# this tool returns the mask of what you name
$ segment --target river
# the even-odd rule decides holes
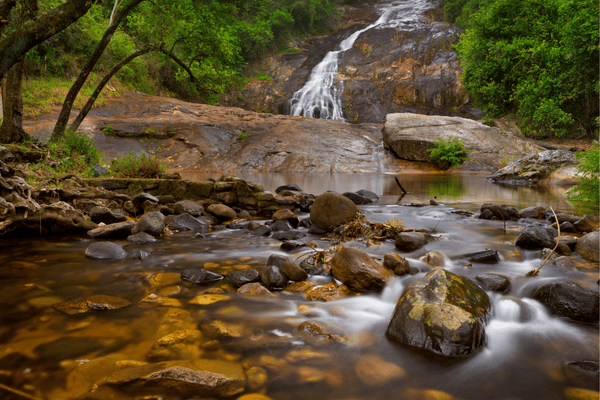
[[[246,392],[261,392],[273,400],[316,398],[323,399],[419,399],[430,398],[487,399],[561,399],[568,388],[598,389],[598,376],[568,366],[569,362],[598,361],[598,327],[574,323],[549,315],[542,305],[528,297],[543,282],[567,278],[589,289],[598,290],[598,265],[573,254],[577,270],[567,271],[549,262],[537,278],[523,276],[541,263],[539,252],[515,248],[513,243],[526,221],[508,222],[505,233],[502,222],[480,220],[455,211],[477,212],[480,204],[489,200],[519,207],[537,204],[563,211],[574,210],[561,190],[502,187],[475,176],[402,176],[402,184],[409,193],[401,198],[392,176],[348,174],[254,175],[269,191],[284,183],[297,183],[308,192],[321,193],[330,188],[339,191],[367,188],[382,196],[377,204],[360,206],[370,222],[400,221],[406,228],[434,230],[440,239],[428,244],[425,250],[403,254],[420,273],[394,277],[381,294],[350,294],[345,298],[325,303],[306,300],[299,292],[277,291],[270,300],[242,297],[226,279],[205,287],[182,281],[179,276],[183,269],[202,267],[220,273],[251,267],[262,268],[271,254],[287,255],[294,260],[310,250],[281,251],[278,240],[250,235],[246,229],[217,229],[199,237],[193,231],[168,234],[151,244],[135,245],[116,239],[129,253],[128,259],[115,261],[86,259],[84,252],[91,241],[86,236],[4,240],[0,244],[0,399],[23,399],[20,395],[10,394],[6,386],[39,399],[181,399],[167,391],[144,396],[111,391],[101,383],[120,367],[158,360],[152,349],[158,338],[181,329],[203,331],[184,355],[167,355],[165,359],[184,358],[218,361],[259,372],[263,379]],[[397,300],[406,284],[428,272],[421,258],[429,250],[443,254],[446,269],[472,278],[490,271],[508,277],[512,286],[503,294],[488,292],[493,304],[493,316],[486,328],[487,345],[479,353],[461,360],[446,359],[392,343],[383,335]],[[132,303],[119,310],[72,315],[59,312],[51,305],[95,294],[117,296]],[[502,259],[497,265],[477,264],[466,266],[457,259],[458,255],[485,249],[497,249]],[[339,340],[323,341],[300,334],[296,328],[306,320],[318,323]],[[395,249],[391,240],[370,246],[361,241],[344,244],[362,248],[378,260]],[[328,248],[332,243],[314,234],[301,239],[314,244],[317,250]],[[191,300],[206,293],[222,295],[216,303],[200,305]],[[228,333],[215,336],[208,333],[216,320]],[[331,282],[330,276],[311,276],[310,280],[324,284]],[[440,205],[410,206],[411,202],[427,204],[435,195]],[[154,293],[163,296],[162,302],[149,301]],[[94,383],[100,387],[93,395]]]

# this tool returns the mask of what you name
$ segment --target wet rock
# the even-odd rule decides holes
[[[299,224],[299,220],[295,213],[293,211],[289,210],[277,210],[272,216],[273,221],[277,221],[282,220],[287,221],[293,228],[297,228]]]
[[[332,275],[338,280],[344,283],[351,289],[357,291],[368,291],[370,290],[381,291],[385,285],[387,280],[392,276],[391,271],[385,268],[380,264],[371,258],[368,254],[363,251],[349,247],[345,247],[333,256],[332,261]]]
[[[155,242],[157,239],[153,236],[145,232],[140,232],[133,235],[128,236],[127,239],[128,242],[134,244],[145,244],[153,242]]]
[[[306,246],[306,243],[300,241],[294,240],[285,240],[281,245],[280,247],[282,250],[290,252]],[[280,240],[282,239],[278,239],[276,240]]]
[[[289,223],[285,220],[278,220],[271,224],[270,227],[272,232],[287,231],[291,230],[291,227]]]
[[[199,345],[203,334],[198,330],[179,330],[162,337],[155,342],[147,355],[147,359],[151,361],[162,361],[180,359],[198,359],[203,355]]]
[[[162,235],[165,227],[165,217],[162,213],[158,212],[151,212],[149,213],[145,213],[138,221],[132,231],[133,235],[139,232],[145,232],[150,234],[154,236],[158,236]]]
[[[372,199],[365,196],[363,196],[353,192],[344,192],[346,193],[341,194],[351,200],[354,204],[359,205],[374,203]]]
[[[262,284],[257,282],[252,282],[254,283],[249,283],[242,286],[237,290],[237,294],[241,296],[248,297],[274,296],[267,288],[265,288]]]
[[[431,267],[441,267],[445,265],[445,259],[443,255],[437,252],[429,252],[421,259],[425,265],[427,265]]]
[[[407,285],[399,299],[385,335],[391,339],[407,345],[426,349],[445,356],[454,357],[466,356],[475,352],[485,344],[485,325],[490,317],[491,303],[486,293],[466,277],[452,273],[441,268],[434,268],[422,278],[413,281]]]
[[[585,235],[577,240],[577,243],[575,247],[575,251],[583,257],[589,260],[597,262],[599,261],[599,231],[597,230],[592,232]]]
[[[543,284],[536,289],[531,297],[545,305],[552,314],[570,319],[574,321],[593,324],[599,322],[599,304],[600,298],[599,293],[585,289],[573,282],[567,281],[563,282],[553,282]]]
[[[271,233],[272,232],[270,227],[266,225],[261,225],[261,226],[255,229],[250,231],[250,234],[256,236],[269,236]]]
[[[190,214],[184,213],[172,217],[167,219],[168,223],[167,226],[170,230],[181,231],[190,231],[188,230],[203,232],[209,232],[209,224],[197,218],[195,218]]]
[[[287,257],[282,255],[276,254],[271,254],[267,260],[267,266],[272,265],[274,265],[278,267],[278,268],[282,268],[284,262],[288,262],[291,260]]]
[[[118,297],[102,295],[92,295],[85,297],[76,299],[54,304],[51,306],[57,310],[71,315],[85,313],[92,311],[102,311],[113,310],[125,307],[131,304],[129,301]]]
[[[276,188],[275,192],[278,194],[282,192],[287,190],[292,191],[303,192],[303,191],[298,185],[294,184],[290,184],[286,185],[283,185]]]
[[[573,271],[577,269],[575,265],[573,263],[568,257],[564,256],[559,256],[561,257],[556,257],[553,261],[555,265],[566,270],[570,270]]]
[[[559,225],[564,222],[569,222],[574,223],[580,220],[582,218],[575,215],[569,214],[562,212],[554,212],[550,209],[547,209],[544,214],[545,219],[550,222],[554,223],[558,220]]]
[[[556,241],[556,237],[558,233],[556,230],[548,226],[536,225],[528,225],[523,230],[516,240],[514,245],[527,248],[554,248]]]
[[[361,382],[369,386],[378,387],[387,383],[390,381],[397,380],[405,377],[407,373],[404,369],[393,363],[386,361],[379,356],[374,354],[365,354],[360,357],[354,366],[355,373]]]
[[[500,257],[499,253],[495,250],[487,249],[489,250],[484,250],[476,252],[471,253],[463,254],[459,256],[460,259],[464,259],[469,262],[475,263],[494,264],[500,262]]]
[[[599,216],[586,214],[580,219],[574,223],[574,227],[580,232],[590,232],[594,230],[598,229],[599,223]]]
[[[536,183],[541,180],[549,178],[555,171],[566,166],[576,166],[579,162],[572,152],[561,150],[548,150],[539,153],[535,153],[511,162],[503,168],[493,173],[489,179],[493,182],[502,182],[511,184],[522,185]]]
[[[91,209],[88,214],[89,214],[91,220],[96,223],[101,223],[110,224],[127,221],[127,218],[124,213],[120,212],[114,212],[108,208],[100,206],[96,206]]]
[[[562,395],[565,400],[595,400],[600,398],[600,393],[597,391],[582,388],[570,387],[563,390]]]
[[[242,367],[238,364],[213,359],[212,360],[178,361],[168,361],[129,368],[118,371],[109,376],[106,382],[109,385],[134,393],[138,393],[142,390],[150,389],[165,394],[175,394],[187,397],[191,396],[204,398],[213,396],[220,397],[228,397],[243,393],[246,381]]]
[[[231,220],[237,218],[237,213],[230,207],[226,205],[222,204],[212,204],[207,207],[206,211],[211,214],[215,216],[219,221],[224,221]]]
[[[519,210],[519,214],[522,218],[543,219],[544,219],[544,212],[547,210],[543,207],[537,206],[531,206],[533,207],[528,207],[521,210]]]
[[[311,208],[310,217],[313,225],[322,230],[330,231],[341,225],[350,221],[356,217],[358,209],[352,201],[344,196],[334,192],[326,192],[316,198]]]
[[[483,289],[488,290],[500,292],[504,292],[508,290],[510,286],[510,281],[505,277],[497,274],[489,273],[484,274],[476,276],[475,279],[481,286]]]
[[[77,337],[62,337],[51,342],[38,345],[33,349],[37,356],[44,359],[49,359],[55,361],[60,361],[68,359],[74,359],[99,350],[103,348],[101,344],[91,338]]]
[[[600,366],[598,361],[592,361],[586,360],[588,361],[576,361],[568,362],[567,365],[568,367],[578,371],[580,371],[586,374],[594,375],[599,376],[600,374]]]
[[[158,204],[159,202],[158,198],[154,196],[147,193],[141,193],[134,196],[131,201],[132,201],[133,206],[137,209],[143,209],[143,206],[144,202],[149,201]]]
[[[308,273],[298,265],[292,262],[288,261],[284,261],[282,264],[281,269],[284,275],[288,277],[292,281],[298,282],[304,280],[308,278]]]
[[[319,285],[311,287],[305,292],[304,296],[307,300],[312,301],[316,301],[327,302],[331,301],[338,300],[345,297],[350,293],[350,289],[344,284],[339,285],[335,283],[331,283],[324,285]]]
[[[260,272],[260,277],[261,281],[266,288],[270,290],[282,290],[286,287],[288,282],[288,278],[277,266],[273,265],[269,265]]]
[[[432,238],[430,234],[426,233],[418,232],[400,232],[395,240],[395,246],[399,251],[410,252],[417,250],[422,247],[426,245]]]
[[[181,272],[181,279],[186,281],[200,285],[204,285],[219,281],[224,278],[224,276],[214,272],[204,269],[187,269]]]
[[[281,241],[290,241],[300,239],[306,236],[307,235],[303,232],[294,230],[289,230],[291,231],[282,231],[274,233],[272,236],[273,239]]]
[[[236,287],[240,287],[248,283],[256,282],[260,282],[260,278],[259,273],[256,269],[249,268],[247,269],[239,270],[230,272],[226,274],[227,279]]]
[[[174,213],[179,215],[186,213],[191,215],[195,217],[203,215],[204,211],[203,207],[199,204],[194,201],[190,200],[182,200],[175,203],[173,209]]]
[[[110,175],[110,170],[106,168],[99,165],[94,165],[92,169],[92,171],[94,175],[94,177],[98,177]]]
[[[496,219],[502,221],[517,220],[521,218],[519,212],[513,207],[495,204],[489,203],[485,203],[481,206],[481,210],[482,214],[485,210],[489,210],[492,214],[493,218],[483,218],[480,214],[480,219]],[[487,212],[486,215],[490,215]]]
[[[389,269],[397,275],[403,275],[408,273],[409,267],[409,263],[406,259],[395,253],[388,253],[384,255],[383,266]]]
[[[97,228],[87,231],[87,235],[91,237],[96,239],[105,238],[125,238],[131,235],[133,229],[136,225],[136,223],[131,221],[126,221],[97,227]]]
[[[96,259],[122,259],[127,256],[127,252],[120,246],[114,243],[110,242],[95,242],[90,244],[87,248],[85,252],[85,256],[89,258]]]
[[[176,202],[176,200],[174,196],[172,195],[158,195],[156,196],[159,201],[159,204],[164,205],[168,204],[172,204]]]
[[[564,222],[560,224],[560,229],[561,233],[576,233],[577,231],[577,230],[573,225],[573,224],[567,221]]]
[[[379,200],[379,196],[373,192],[363,189],[356,191],[356,194],[367,198],[371,200],[372,203],[374,203],[378,201]]]

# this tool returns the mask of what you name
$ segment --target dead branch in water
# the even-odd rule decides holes
[[[560,238],[560,227],[556,214],[552,208],[553,207],[550,207],[551,211],[552,211],[555,218],[556,224],[557,222],[558,235],[555,246],[552,250],[537,269],[529,271],[525,276],[538,276],[539,272],[555,251],[557,248],[559,244]]]
[[[395,180],[400,189],[402,190],[404,194],[408,193],[402,186],[397,177],[394,177]]]

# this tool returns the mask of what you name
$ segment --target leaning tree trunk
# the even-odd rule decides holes
[[[101,39],[96,46],[92,54],[82,69],[79,75],[67,94],[57,121],[50,139],[51,142],[57,141],[64,136],[65,131],[73,105],[79,92],[85,83],[90,73],[108,45],[112,36],[124,18],[130,13],[128,12],[144,0],[131,0],[116,12],[112,21]]]
[[[23,111],[23,103],[21,93],[22,81],[24,73],[25,63],[23,59],[12,67],[6,75],[6,80],[3,95],[3,119],[0,128],[0,143],[15,143],[23,141],[27,136],[22,127]]]

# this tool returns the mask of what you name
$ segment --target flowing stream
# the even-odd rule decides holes
[[[243,368],[248,377],[246,393],[260,392],[274,400],[309,399],[478,399],[560,400],[572,388],[598,391],[598,376],[569,366],[573,362],[598,361],[598,326],[578,324],[549,315],[544,306],[528,297],[540,283],[566,278],[597,291],[598,265],[572,255],[577,270],[565,270],[549,262],[536,279],[523,276],[542,262],[538,251],[517,250],[513,243],[526,221],[508,222],[505,233],[501,222],[480,220],[455,211],[476,211],[482,202],[512,198],[504,203],[520,207],[528,201],[567,211],[571,210],[563,195],[549,192],[541,199],[537,191],[520,191],[518,202],[510,188],[495,193],[480,186],[476,204],[465,198],[474,195],[469,191],[446,190],[457,185],[440,182],[445,178],[419,176],[414,182],[406,177],[405,184],[410,193],[398,204],[398,195],[383,194],[378,203],[360,207],[370,222],[400,221],[407,228],[434,230],[439,239],[427,245],[425,250],[403,254],[419,272],[414,275],[395,276],[381,293],[357,293],[329,302],[307,301],[299,291],[274,292],[270,299],[238,296],[235,288],[225,279],[208,286],[198,286],[179,279],[183,269],[201,267],[224,274],[239,269],[263,267],[271,254],[287,255],[293,260],[313,250],[282,251],[278,240],[250,235],[248,230],[227,228],[198,236],[194,231],[166,234],[153,243],[135,245],[115,239],[130,254],[125,260],[91,260],[83,256],[90,241],[86,236],[30,239],[3,239],[0,243],[0,386],[0,398],[8,400],[24,398],[5,390],[9,387],[39,399],[55,400],[68,399],[182,399],[167,390],[142,394],[113,391],[102,383],[119,368],[155,361],[184,359],[207,360]],[[486,329],[487,345],[473,356],[458,360],[446,359],[387,341],[384,333],[398,298],[408,283],[423,276],[430,268],[421,260],[427,251],[436,251],[444,256],[444,268],[471,278],[491,271],[510,278],[511,288],[505,293],[488,292],[495,312]],[[70,315],[55,310],[53,304],[92,295],[118,296],[132,304],[119,310]],[[156,341],[168,334],[182,330],[202,333],[193,341],[156,354]],[[460,254],[493,248],[501,254],[500,263],[465,265],[457,259]],[[362,241],[343,243],[363,249],[378,260],[395,249],[391,241],[369,245]],[[314,175],[309,181],[324,192],[330,182],[337,182],[337,191],[352,186],[352,175],[341,174],[339,182]],[[306,320],[320,324],[335,340],[300,333],[297,328]],[[330,247],[332,242],[310,234],[303,238],[318,250]],[[415,207],[407,203],[428,201],[436,192],[440,205]],[[199,304],[193,300],[200,295],[218,295],[215,303]],[[320,285],[333,282],[329,276],[310,276],[310,280]],[[221,323],[220,333],[205,327]]]
[[[328,52],[322,61],[314,67],[306,84],[294,94],[290,102],[290,116],[302,116],[325,119],[335,119],[345,121],[342,105],[343,82],[335,82],[339,71],[339,63],[340,59],[346,51],[352,48],[355,42],[362,33],[372,29],[387,27],[400,27],[404,30],[410,30],[417,29],[419,25],[423,24],[423,13],[435,7],[433,2],[426,0],[405,0],[392,3],[386,2],[378,6],[382,14],[377,21],[368,26],[353,33],[348,37],[341,41],[336,50]]]

